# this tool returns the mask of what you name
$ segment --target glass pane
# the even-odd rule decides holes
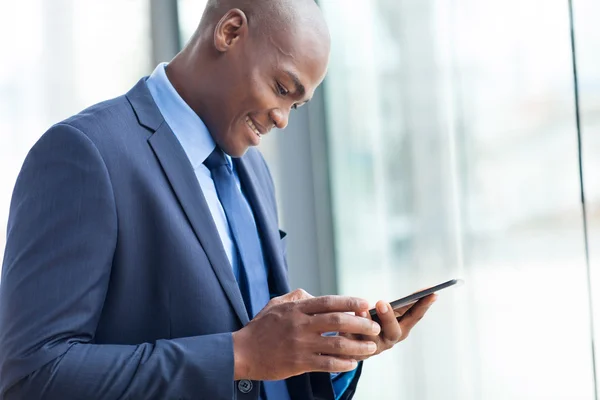
[[[180,44],[185,45],[191,37],[198,25],[208,0],[177,0],[178,13],[178,17],[180,29]]]
[[[147,0],[106,0],[97,2],[73,0],[21,0],[0,2],[0,53],[3,61],[0,66],[0,177],[0,260],[4,251],[7,218],[13,186],[26,154],[37,139],[53,124],[97,102],[123,94],[143,76],[151,71],[150,56],[149,10]]]
[[[560,0],[362,0],[353,2],[321,1],[332,31],[333,47],[326,89],[338,267],[341,292],[371,299],[392,299],[457,276],[466,279],[466,285],[440,293],[440,300],[407,340],[392,351],[366,363],[357,399],[472,400],[593,399],[590,325],[579,177],[567,2]]]
[[[582,138],[583,171],[586,205],[587,209],[588,237],[592,283],[592,289],[595,330],[595,342],[597,347],[600,342],[600,177],[600,71],[598,67],[600,63],[600,27],[597,22],[600,15],[600,2],[593,0],[575,0],[574,5],[574,14],[577,55],[577,68],[579,80],[580,109]],[[596,346],[596,362],[600,353]]]

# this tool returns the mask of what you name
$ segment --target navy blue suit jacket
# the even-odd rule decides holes
[[[247,395],[238,390],[233,378],[232,333],[249,321],[240,292],[199,185],[183,149],[158,110],[143,79],[126,95],[94,106],[52,127],[29,152],[17,181],[11,205],[7,241],[0,286],[0,398],[11,399],[258,399],[258,383]],[[273,181],[260,152],[252,148],[242,158],[235,160],[244,189],[255,214],[269,267],[270,289],[277,294],[289,292],[283,235],[279,232]],[[334,399],[329,374],[311,372],[287,380],[292,399]],[[351,398],[359,373],[343,398]]]

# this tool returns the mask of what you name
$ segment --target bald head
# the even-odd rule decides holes
[[[209,0],[197,30],[182,52],[168,65],[167,74],[178,92],[187,103],[202,119],[218,146],[233,157],[242,156],[250,146],[258,145],[262,137],[274,127],[285,128],[291,111],[307,103],[325,76],[329,56],[330,40],[328,30],[321,11],[313,0]]]
[[[311,30],[315,33],[322,35],[323,39],[328,40],[328,30],[321,11],[314,0],[209,0],[199,27],[210,29],[228,11],[232,9],[239,9],[245,13],[250,27],[257,33],[273,34],[282,30],[294,30],[302,28],[306,30]]]

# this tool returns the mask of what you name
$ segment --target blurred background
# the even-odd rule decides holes
[[[292,285],[317,294],[338,293],[389,300],[454,277],[464,278],[466,285],[441,292],[439,300],[407,340],[393,350],[367,362],[356,398],[418,400],[599,399],[595,362],[600,359],[600,349],[592,344],[600,338],[600,26],[599,0],[443,0],[320,0],[334,41],[328,77],[312,103],[293,114],[288,129],[266,136],[261,146],[275,177],[283,229],[290,235],[288,253]],[[27,151],[50,125],[94,103],[123,94],[161,61],[167,61],[184,45],[200,20],[205,0],[0,0],[0,257],[3,251],[11,192]]]

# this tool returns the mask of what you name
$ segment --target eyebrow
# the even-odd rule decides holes
[[[301,97],[305,96],[306,91],[304,86],[300,81],[300,80],[296,74],[290,71],[285,71],[287,75],[291,78],[295,86],[295,92]]]

